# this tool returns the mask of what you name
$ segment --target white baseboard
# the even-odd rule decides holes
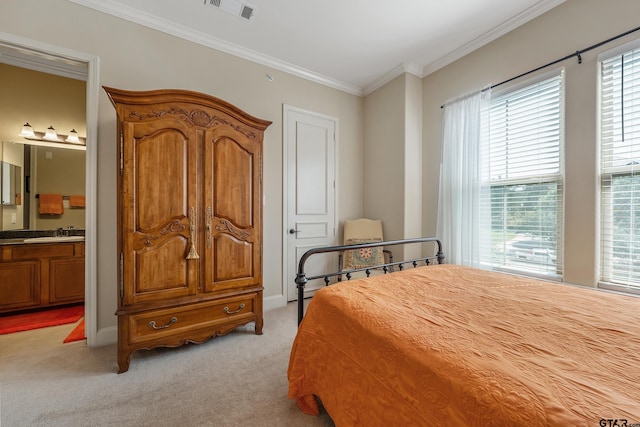
[[[283,295],[277,295],[275,296],[267,297],[263,299],[263,311],[267,311],[287,306],[287,298]]]
[[[117,326],[111,326],[113,327],[102,328],[97,331],[95,344],[91,347],[98,347],[112,344],[117,343]]]

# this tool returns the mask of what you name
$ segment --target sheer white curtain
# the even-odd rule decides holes
[[[444,121],[437,228],[437,235],[443,242],[448,263],[480,267],[480,240],[481,232],[490,232],[490,230],[481,231],[480,212],[481,186],[481,149],[483,126],[483,120],[488,110],[490,99],[490,90],[483,90],[446,103],[444,107]]]

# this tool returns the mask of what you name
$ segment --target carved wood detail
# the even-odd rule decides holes
[[[156,234],[146,234],[142,236],[143,244],[148,247],[152,245],[154,241],[159,239],[165,236],[170,233],[182,233],[186,228],[185,224],[181,224],[179,220],[174,220],[162,229]]]
[[[248,232],[247,232],[236,227],[229,221],[225,219],[217,218],[218,223],[215,227],[216,230],[221,231],[228,232],[238,239],[247,241],[250,235]]]
[[[167,116],[177,116],[191,125],[201,127],[213,128],[224,125],[231,127],[234,131],[239,132],[251,139],[256,139],[257,136],[255,132],[245,129],[241,126],[236,124],[225,118],[214,115],[210,116],[206,111],[200,109],[196,109],[189,111],[179,108],[170,108],[162,110],[153,110],[146,115],[135,111],[130,112],[129,119],[137,119],[141,121],[147,119],[160,119]]]

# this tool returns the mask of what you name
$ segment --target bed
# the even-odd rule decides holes
[[[395,268],[393,273],[342,282],[319,289],[304,309],[304,301],[299,297],[299,328],[292,347],[288,371],[289,395],[306,414],[318,414],[320,402],[337,426],[417,425],[434,426],[629,426],[640,423],[640,299],[608,292],[442,263],[441,243],[436,241],[440,249],[435,262],[411,263],[411,268]],[[296,281],[301,295],[305,284],[304,262],[316,251],[301,259]],[[339,252],[362,245],[316,249],[322,253],[332,250]]]

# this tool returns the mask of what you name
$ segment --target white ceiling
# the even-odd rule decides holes
[[[256,12],[250,21],[227,13],[209,4],[209,0],[70,0],[76,3],[208,46],[351,93],[362,95],[370,92],[403,72],[408,72],[423,77],[521,25],[560,4],[565,0],[267,0],[245,0]]]

